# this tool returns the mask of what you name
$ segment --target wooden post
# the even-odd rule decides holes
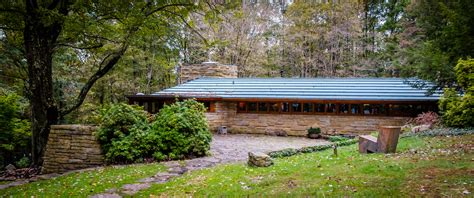
[[[399,135],[401,130],[401,126],[381,126],[381,129],[378,136],[377,141],[377,150],[378,152],[389,153],[395,153],[398,142]]]

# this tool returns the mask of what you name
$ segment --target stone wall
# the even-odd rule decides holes
[[[104,157],[102,154],[101,149],[96,137],[93,133],[97,128],[93,126],[75,125],[53,125],[50,132],[44,158],[42,173],[62,173],[71,170],[87,168],[102,165],[104,162]]]
[[[211,131],[216,132],[218,127],[221,126],[226,126],[230,127],[233,123],[229,121],[232,121],[235,116],[237,110],[237,106],[236,103],[220,102],[216,102],[215,105],[215,112],[207,112],[206,115],[208,122]]]
[[[206,113],[211,127],[214,131],[218,125],[226,125],[230,133],[249,133],[262,134],[279,130],[285,130],[289,135],[296,136],[305,136],[309,127],[319,127],[323,133],[330,134],[336,133],[339,134],[366,134],[374,131],[378,131],[380,126],[387,125],[396,125],[400,126],[404,124],[408,118],[406,117],[378,116],[354,116],[332,115],[318,115],[288,114],[268,114],[246,113],[236,113],[236,103],[224,102],[216,102],[216,113]]]
[[[202,77],[226,78],[238,78],[237,70],[237,66],[233,65],[226,65],[215,62],[204,62],[200,64],[185,65],[181,66],[180,70],[180,74],[179,83],[183,83]]]

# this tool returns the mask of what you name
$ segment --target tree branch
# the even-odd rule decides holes
[[[206,38],[199,33],[199,31],[195,30],[186,20],[183,16],[174,12],[173,12],[166,10],[164,11],[167,12],[180,18],[182,21],[186,26],[187,27],[194,33],[204,41],[206,45],[209,45]]]
[[[76,46],[65,43],[59,43],[58,46],[62,46],[69,47],[77,49],[96,49],[104,46],[104,44],[100,43],[96,45],[86,46]]]
[[[195,4],[185,3],[178,3],[176,4],[170,4],[159,7],[149,12],[145,13],[146,18],[147,17],[150,16],[150,15],[160,11],[164,10],[169,7],[177,7],[181,6],[183,7],[188,6],[192,6]]]
[[[100,79],[112,69],[120,59],[128,48],[128,44],[124,44],[120,49],[110,54],[103,59],[100,65],[101,67],[96,71],[94,75],[93,74],[82,88],[76,100],[73,105],[68,108],[64,109],[63,108],[60,112],[60,116],[64,116],[68,114],[79,107],[82,104],[86,97],[89,91],[98,79]]]

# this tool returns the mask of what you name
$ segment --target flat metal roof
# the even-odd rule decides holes
[[[309,100],[353,100],[376,101],[380,100],[385,101],[435,101],[439,100],[440,92],[431,95],[427,95],[427,91],[434,85],[428,83],[422,88],[415,88],[409,82],[421,81],[417,79],[385,78],[200,78],[177,86],[154,93],[147,96],[173,96],[203,98],[240,99],[268,99]]]

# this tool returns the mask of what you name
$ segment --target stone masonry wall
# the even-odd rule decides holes
[[[185,65],[181,66],[180,73],[180,84],[202,77],[227,78],[238,78],[237,70],[237,66],[233,65],[226,65],[215,62],[205,62],[200,64]]]
[[[296,136],[305,136],[309,127],[319,127],[323,133],[330,134],[334,133],[343,134],[366,134],[374,131],[378,131],[380,126],[387,125],[403,125],[408,118],[404,117],[378,116],[354,116],[332,115],[317,115],[287,114],[267,114],[245,113],[236,113],[236,103],[224,102],[216,102],[216,113],[207,113],[208,120],[213,130],[220,124],[226,125],[230,133],[248,133],[263,134],[278,130],[285,130],[289,135]]]
[[[75,125],[53,125],[50,132],[44,158],[42,173],[62,173],[71,170],[80,169],[103,165],[104,161],[104,157],[102,154],[101,149],[96,137],[93,133],[97,128],[93,126]]]
[[[216,132],[218,127],[221,126],[226,126],[230,127],[232,122],[228,122],[232,120],[236,113],[237,107],[235,103],[221,102],[216,102],[215,105],[215,112],[207,112],[206,115],[208,122],[211,131]]]

